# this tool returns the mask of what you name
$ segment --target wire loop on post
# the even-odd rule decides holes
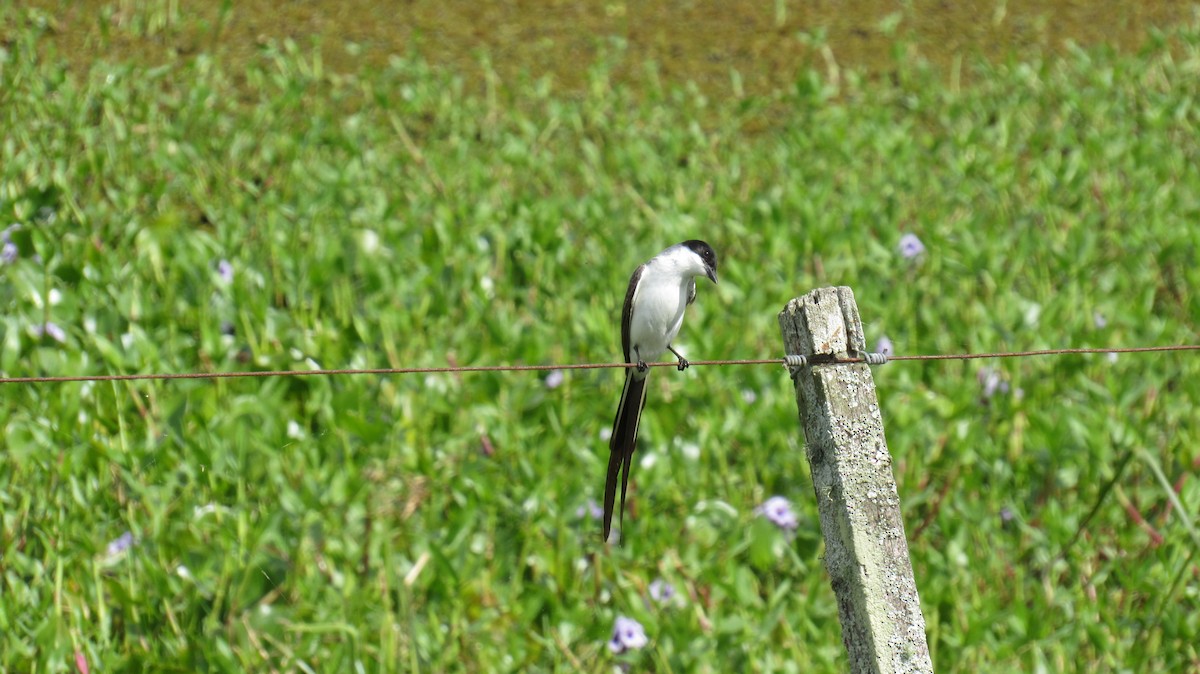
[[[799,376],[800,370],[808,364],[808,360],[806,355],[798,354],[788,354],[784,356],[784,363],[788,368],[790,377],[794,380]]]
[[[803,367],[807,365],[807,356],[800,354],[791,354],[785,355],[784,360],[785,364],[790,368]]]
[[[883,365],[889,363],[889,358],[887,354],[880,352],[869,352],[861,354],[865,362],[870,365]]]

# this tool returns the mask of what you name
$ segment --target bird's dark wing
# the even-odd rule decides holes
[[[645,269],[646,265],[642,263],[634,272],[631,277],[625,298],[622,313],[622,322],[621,332],[623,352],[625,363],[634,362],[631,356],[631,326],[633,310],[633,302],[637,287]]]
[[[621,491],[620,516],[622,520],[631,459],[635,448],[642,409],[645,403],[646,373],[631,368],[626,370],[626,378],[617,412],[614,420],[610,441],[610,454],[605,486],[603,520],[603,537],[607,542],[611,529],[611,522],[616,499],[617,478],[621,476]],[[621,332],[623,355],[626,363],[634,362],[633,346],[631,342],[631,327],[633,315],[633,306],[637,288],[646,268],[645,263],[636,269],[630,279],[622,310]]]

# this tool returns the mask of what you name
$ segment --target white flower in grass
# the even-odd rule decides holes
[[[877,342],[875,350],[876,353],[881,353],[889,357],[895,354],[892,340],[884,334]]]
[[[650,598],[656,603],[661,605],[670,603],[675,595],[675,588],[667,581],[660,577],[649,584],[648,591]]]
[[[221,259],[217,264],[217,272],[218,276],[223,283],[227,285],[231,284],[234,279],[234,267],[227,259]]]
[[[781,496],[772,496],[755,509],[755,513],[771,522],[781,529],[791,532],[798,528],[798,519],[789,500]]]
[[[65,343],[66,339],[66,332],[59,326],[52,322],[46,322],[45,324],[33,326],[31,330],[34,336],[38,338],[46,336],[60,343]]]
[[[1006,394],[1010,391],[1010,386],[1008,382],[1004,380],[1000,371],[991,367],[983,367],[977,373],[977,379],[980,386],[984,403],[997,394]]]
[[[920,239],[915,234],[907,233],[901,236],[899,244],[899,251],[903,258],[910,260],[916,258],[925,252],[926,248]]]
[[[615,654],[620,654],[630,650],[641,649],[649,643],[643,627],[640,623],[633,619],[622,616],[618,616],[615,623],[612,639],[608,643],[609,650]]]
[[[594,499],[589,498],[585,504],[579,506],[576,511],[576,517],[580,519],[585,517],[589,517],[593,520],[598,521],[603,518],[603,510]]]
[[[122,535],[108,543],[106,547],[106,557],[110,558],[114,558],[122,554],[132,547],[135,541],[131,532],[125,531]]]
[[[286,436],[294,440],[301,440],[305,439],[306,435],[302,426],[296,420],[288,420],[286,428]]]

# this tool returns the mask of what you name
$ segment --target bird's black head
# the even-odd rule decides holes
[[[704,264],[707,273],[707,277],[715,283],[717,282],[717,273],[718,263],[715,252],[709,244],[700,240],[689,240],[682,243],[681,245],[693,251],[700,257]]]

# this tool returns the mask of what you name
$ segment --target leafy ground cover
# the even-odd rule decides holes
[[[770,95],[715,102],[689,87],[633,92],[611,84],[603,57],[577,96],[532,79],[473,93],[452,75],[407,58],[356,76],[327,74],[313,55],[286,42],[266,45],[253,63],[233,71],[202,55],[157,68],[98,61],[82,79],[36,51],[42,25],[8,9],[12,39],[0,50],[0,221],[4,234],[0,368],[6,376],[612,361],[619,357],[617,318],[629,271],[666,244],[705,237],[721,255],[721,286],[702,288],[680,343],[692,359],[780,356],[775,315],[789,299],[819,285],[852,285],[872,341],[888,336],[898,354],[1197,343],[1200,206],[1200,34],[1193,28],[1158,37],[1138,55],[1081,49],[1059,59],[980,64],[986,75],[969,88],[947,88],[915,58],[888,83],[810,75]],[[609,671],[616,665],[664,671],[840,671],[844,657],[789,380],[781,367],[657,370],[643,427],[624,547],[604,548],[594,517],[620,379],[615,371],[12,385],[0,387],[0,668],[16,671]],[[1200,500],[1196,355],[1157,354],[890,365],[875,371],[935,664],[939,671],[1184,671],[1200,665],[1196,517]],[[608,646],[618,616],[638,621],[647,643],[616,656]],[[776,494],[790,500],[799,526],[789,535],[755,510]]]

